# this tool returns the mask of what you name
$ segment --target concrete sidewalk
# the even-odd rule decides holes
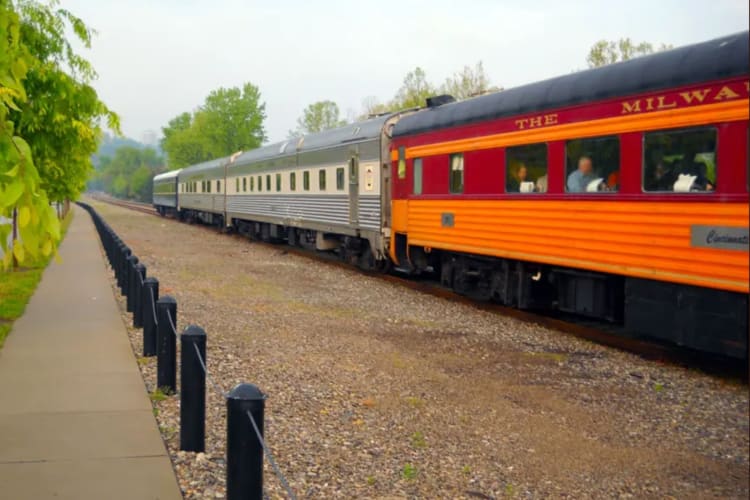
[[[15,324],[0,353],[0,497],[11,499],[180,499],[181,494],[164,445],[111,288],[93,224],[88,214],[76,206],[74,218],[60,250],[62,264],[50,263],[24,314]]]

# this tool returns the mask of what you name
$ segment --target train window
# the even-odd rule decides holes
[[[406,164],[405,153],[405,149],[403,146],[398,148],[398,179],[405,179],[406,175]]]
[[[242,179],[242,190],[243,192],[247,192],[247,179],[248,178],[244,177]]]
[[[294,172],[290,173],[290,189],[291,191],[295,191],[296,189],[296,174],[297,173]]]
[[[417,195],[422,194],[422,158],[415,158],[413,161],[413,194]]]
[[[211,181],[206,181],[206,191],[207,193],[211,193]]]
[[[250,190],[252,193],[255,189],[254,177],[251,176],[249,179],[250,183]]]
[[[612,136],[587,139],[570,140],[566,144],[566,192],[573,193],[597,193],[617,192],[619,188],[619,172],[620,144],[619,137]]]
[[[310,172],[308,171],[304,171],[303,174],[303,188],[305,191],[309,191],[310,187]]]
[[[320,169],[319,172],[319,188],[322,192],[326,190],[326,170],[324,169]]]
[[[464,161],[463,154],[450,154],[450,193],[457,194],[463,193],[464,187]]]
[[[276,190],[277,192],[281,191],[281,174],[279,173],[277,173],[275,177]]]
[[[271,177],[268,173],[266,176],[266,191],[271,191]]]
[[[260,176],[257,176],[257,187],[259,192],[263,191],[262,186],[262,176],[258,175]]]
[[[716,162],[716,142],[717,132],[714,127],[696,128],[648,133],[644,134],[643,189],[647,192],[709,192],[715,189],[717,173]]]
[[[547,144],[535,144],[506,148],[506,193],[531,193],[538,192],[543,193],[547,191]]]
[[[238,176],[235,180],[235,192],[240,192],[240,181]]]
[[[221,193],[221,181],[217,180],[216,183],[216,191],[217,193]]]
[[[336,169],[336,189],[340,191],[344,190],[345,176],[345,169],[342,167]]]

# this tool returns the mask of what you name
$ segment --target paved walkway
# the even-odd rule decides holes
[[[109,282],[93,224],[85,211],[75,206],[75,216],[60,250],[61,264],[52,263],[46,271],[22,318],[16,322],[0,353],[0,497],[11,499],[180,499],[181,495],[164,445]]]

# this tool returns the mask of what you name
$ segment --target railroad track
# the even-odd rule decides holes
[[[95,200],[130,209],[154,215],[158,215],[158,213],[152,204],[120,199],[106,195],[98,194],[89,194],[90,197]]]
[[[747,383],[750,375],[748,362],[713,354],[696,351],[678,346],[626,336],[620,327],[567,315],[553,315],[516,309],[490,302],[480,301],[461,295],[440,285],[435,280],[402,276],[397,274],[384,274],[358,270],[363,274],[424,293],[517,319],[529,323],[540,325],[576,337],[631,353],[646,359],[699,370],[722,378],[738,380]],[[348,270],[357,269],[334,256],[295,247],[283,246],[283,252],[320,261]],[[121,200],[106,196],[92,195],[92,199],[153,215],[160,215],[150,204]],[[281,248],[276,244],[253,240],[255,244],[260,244],[277,250]],[[229,232],[226,236],[248,240],[245,236]],[[217,232],[213,227],[196,224],[208,231]]]

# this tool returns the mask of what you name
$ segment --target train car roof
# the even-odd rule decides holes
[[[749,69],[748,30],[708,41],[686,46],[601,67],[554,78],[458,102],[443,105],[404,117],[394,127],[393,136],[405,136],[439,129],[594,101],[737,76],[748,75]]]
[[[240,154],[234,161],[230,163],[230,168],[233,168],[266,160],[274,158],[292,155],[296,154],[296,145],[300,138],[295,138],[284,141],[282,141],[253,149]]]
[[[333,147],[352,143],[356,143],[371,140],[379,137],[385,123],[392,115],[391,113],[382,115],[363,121],[346,125],[338,128],[305,135],[302,139],[302,143],[298,147],[297,151],[301,153]]]
[[[214,170],[218,168],[223,167],[224,163],[231,157],[223,157],[196,164],[185,168],[180,171],[180,176],[191,175],[209,171]]]
[[[159,174],[154,177],[154,182],[172,179],[178,176],[178,175],[182,170],[183,169],[178,169]]]

